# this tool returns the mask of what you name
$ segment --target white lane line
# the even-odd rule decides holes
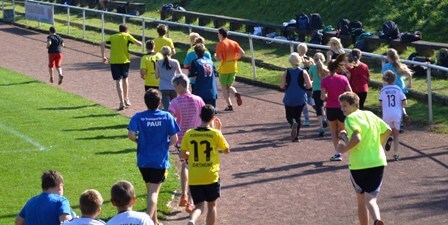
[[[1,128],[6,131],[14,135],[19,137],[29,143],[33,145],[39,149],[39,150],[43,151],[48,149],[39,143],[35,141],[29,137],[21,133],[20,132],[13,129],[4,125],[5,124],[0,123],[0,128]]]

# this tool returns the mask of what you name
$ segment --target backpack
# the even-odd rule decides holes
[[[413,52],[408,58],[408,60],[413,60],[411,61],[430,63],[428,64],[433,64],[435,63],[434,59],[428,58],[430,57],[420,56],[418,52]],[[413,72],[414,70],[413,76],[416,77],[426,77],[427,73],[427,68],[419,65],[409,65],[409,70],[410,68]]]
[[[356,43],[358,39],[359,36],[365,32],[367,32],[361,28],[357,28],[353,30],[352,30],[350,34],[350,35],[352,42],[352,43]]]
[[[399,38],[399,31],[398,26],[394,23],[396,22],[391,21],[387,21],[382,24],[383,29],[383,32],[384,36],[380,38],[382,38],[387,40],[391,40]]]
[[[401,34],[400,36],[401,42],[415,42],[413,41],[421,40],[420,31],[419,33],[418,31],[414,33],[410,33],[406,32]]]
[[[310,22],[309,18],[306,14],[302,13],[301,12],[298,16],[297,14],[296,25],[298,30],[302,30],[307,29],[309,28],[309,24]]]
[[[323,29],[324,25],[322,21],[322,19],[319,13],[314,13],[310,14],[310,28],[313,30],[318,30]]]
[[[349,24],[350,24],[350,20],[346,19],[340,19],[338,22],[337,28],[339,32],[338,33],[338,37],[340,37],[340,35],[350,35]]]
[[[314,30],[312,33],[310,41],[310,43],[317,44],[322,44],[323,38],[323,34],[317,30]]]
[[[362,26],[362,22],[358,21],[351,21],[348,26],[350,32],[351,32],[356,29],[362,29],[363,25]]]
[[[354,48],[357,48],[361,50],[362,51],[368,51],[368,44],[364,37],[373,35],[372,34],[372,33],[368,31],[362,30],[363,31],[360,35],[356,37],[354,44]]]
[[[443,66],[444,67],[448,67],[448,49],[444,48],[440,49],[438,54],[437,57],[438,57],[437,61],[437,65]]]

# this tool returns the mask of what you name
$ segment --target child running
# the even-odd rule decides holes
[[[350,74],[349,81],[354,93],[355,93],[360,97],[359,108],[364,111],[364,104],[367,97],[368,89],[368,84],[370,80],[370,75],[369,68],[365,63],[361,62],[361,60],[362,54],[360,50],[356,48],[352,50],[351,55],[353,62],[350,66],[349,73]]]
[[[104,221],[97,219],[98,216],[101,212],[101,207],[103,203],[103,199],[101,195],[98,191],[93,189],[85,190],[81,195],[79,199],[79,207],[81,211],[82,215],[80,218],[76,218],[67,223],[64,223],[64,225],[104,225],[105,223]]]
[[[177,96],[176,92],[171,82],[173,78],[176,74],[180,74],[182,73],[180,65],[178,60],[171,58],[172,54],[172,50],[169,46],[165,46],[161,48],[161,53],[163,56],[163,60],[158,61],[156,64],[156,71],[155,76],[158,80],[160,78],[159,88],[162,94],[162,102],[164,111],[168,111],[169,106],[171,100]]]
[[[290,125],[291,129],[291,140],[294,142],[298,142],[300,141],[298,137],[300,130],[301,116],[303,108],[306,106],[306,89],[311,89],[311,82],[308,73],[304,70],[299,67],[301,60],[299,54],[294,52],[290,54],[289,60],[291,67],[286,70],[283,75],[281,81],[280,88],[285,90],[285,94],[283,100],[284,106],[285,104],[286,119]]]
[[[61,47],[65,47],[63,39],[57,34],[56,35],[56,30],[54,26],[51,26],[49,29],[50,34],[47,38],[47,44],[46,48],[48,49],[49,59],[49,65],[50,83],[54,82],[53,72],[53,68],[56,67],[56,70],[58,74],[58,84],[61,85],[64,77],[62,73],[62,67],[61,69],[62,60],[63,56],[62,55]]]
[[[390,69],[383,74],[383,80],[385,83],[384,87],[381,89],[379,99],[380,103],[382,107],[383,120],[392,128],[392,134],[393,138],[389,137],[385,147],[386,151],[389,151],[391,146],[393,140],[394,157],[393,155],[395,161],[401,160],[398,153],[399,143],[399,136],[400,124],[404,107],[405,107],[407,102],[406,97],[399,87],[395,84],[396,76]]]
[[[339,143],[337,147],[338,152],[342,153],[350,151],[349,158],[349,167],[352,184],[357,194],[358,210],[358,217],[361,225],[369,225],[369,214],[371,215],[375,225],[385,225],[381,219],[377,199],[383,179],[384,168],[387,164],[386,157],[382,146],[386,141],[391,131],[387,124],[370,111],[359,110],[359,98],[354,92],[346,92],[339,96],[339,101],[343,112],[346,117],[345,122],[346,131],[341,132],[341,137],[344,141]]]
[[[213,106],[209,105],[205,105],[201,110],[200,116],[202,121],[201,125],[195,129],[191,129],[186,132],[182,141],[181,150],[181,157],[188,159],[189,169],[189,176],[188,180],[191,194],[196,208],[191,215],[188,225],[194,225],[197,221],[204,210],[204,206],[207,201],[207,208],[206,225],[214,225],[217,221],[217,209],[216,202],[220,195],[220,180],[219,176],[220,164],[220,156],[218,150],[220,150],[225,154],[230,152],[228,143],[223,136],[220,130],[221,126],[221,122],[215,117],[215,110]],[[211,127],[212,123],[215,123],[216,129]]]
[[[319,52],[314,55],[313,60],[314,58],[315,65],[311,66],[309,70],[309,73],[312,78],[312,96],[314,100],[315,106],[316,114],[318,118],[319,125],[318,134],[319,137],[324,137],[325,129],[328,125],[327,120],[325,116],[325,110],[323,110],[324,103],[321,98],[321,80],[329,74],[329,71],[324,63],[325,61],[325,56]]]
[[[308,72],[309,72],[310,67],[314,65],[315,64],[313,58],[311,58],[306,55],[308,50],[306,43],[300,43],[297,47],[297,53],[299,54],[301,61],[300,67]],[[302,125],[307,127],[310,126],[309,112],[306,104],[303,109],[303,112],[304,120]],[[312,97],[312,93],[311,89],[306,91],[307,94],[306,103],[313,107],[316,106]]]
[[[145,80],[145,90],[146,92],[149,88],[158,89],[159,89],[159,84],[160,80],[155,78],[155,72],[156,62],[162,59],[163,59],[163,55],[159,53],[154,51],[154,41],[150,40],[146,42],[146,49],[148,54],[143,56],[141,59],[140,64],[140,74],[142,79]]]

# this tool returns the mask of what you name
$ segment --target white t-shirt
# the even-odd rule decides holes
[[[104,221],[90,218],[76,218],[72,220],[67,222],[63,223],[63,225],[104,225],[105,223]]]
[[[402,116],[402,101],[406,100],[406,96],[405,95],[400,88],[396,85],[385,85],[381,90],[380,92],[379,99],[381,101],[382,107],[383,119],[386,120],[400,120]]]
[[[137,225],[154,225],[154,224],[150,217],[146,213],[133,211],[127,211],[119,213],[118,214],[110,219],[106,224],[107,225],[130,225],[128,224]]]

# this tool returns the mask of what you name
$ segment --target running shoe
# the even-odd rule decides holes
[[[64,76],[63,75],[59,75],[58,80],[58,85],[61,85],[63,81]]]
[[[342,158],[340,154],[336,154],[330,158],[330,161],[342,161]]]
[[[399,155],[395,155],[393,156],[395,161],[399,161],[401,159]]]
[[[297,127],[298,129],[298,123],[296,122],[295,121],[291,127],[291,140],[294,141],[295,141],[295,140],[298,136]]]
[[[390,151],[392,142],[393,141],[393,137],[391,136],[390,136],[387,141],[385,145],[385,149],[386,151]]]
[[[120,102],[118,109],[120,111],[125,109],[125,104],[122,102]]]
[[[241,96],[239,93],[235,93],[235,97],[237,102],[237,105],[240,106],[242,105],[242,101]]]
[[[195,223],[194,222],[190,220],[187,224],[188,225],[195,225]]]
[[[310,122],[308,121],[304,121],[303,124],[303,126],[308,127],[310,126]]]
[[[226,111],[233,111],[233,107],[234,106],[230,105],[228,106],[223,110]]]
[[[127,106],[131,106],[132,105],[129,99],[125,99],[124,101],[124,105]]]
[[[186,206],[185,211],[188,213],[192,213],[193,212],[195,208],[194,205],[188,203]]]
[[[53,76],[50,76],[50,78],[49,82],[52,83],[54,82],[54,80]]]
[[[374,225],[384,225],[384,222],[381,220],[375,220]]]
[[[187,206],[188,200],[188,196],[186,195],[182,195],[180,199],[179,205],[180,207]]]
[[[328,124],[327,119],[324,119],[322,122],[322,124],[323,128],[329,127],[328,126]]]
[[[320,134],[317,136],[322,137],[323,137],[325,132],[325,129],[323,128],[319,128],[318,133]]]

